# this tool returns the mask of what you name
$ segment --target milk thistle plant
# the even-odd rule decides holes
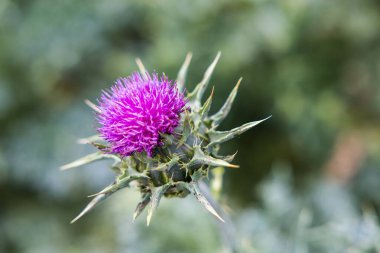
[[[102,92],[97,105],[87,101],[88,105],[96,111],[99,124],[98,135],[80,140],[80,143],[88,143],[96,147],[98,151],[63,166],[62,170],[76,167],[102,159],[110,159],[114,160],[112,168],[117,174],[115,181],[110,185],[98,193],[92,195],[93,199],[72,222],[76,221],[91,210],[98,204],[116,192],[131,185],[135,184],[141,193],[141,200],[137,205],[133,218],[136,219],[148,205],[147,225],[150,221],[162,197],[185,197],[191,194],[212,214],[223,222],[223,218],[216,211],[199,186],[203,179],[208,178],[213,169],[222,167],[237,168],[238,166],[231,163],[235,155],[222,156],[218,154],[221,144],[243,133],[263,121],[254,121],[228,131],[220,131],[216,130],[222,121],[227,117],[237,93],[241,78],[236,84],[223,106],[214,114],[209,114],[213,93],[202,104],[202,99],[213,71],[220,57],[220,52],[206,71],[201,81],[192,92],[183,92],[187,71],[192,55],[188,54],[180,70],[176,81],[171,81],[165,75],[149,74],[138,59],[140,73],[135,72],[128,77],[118,79],[110,89]]]

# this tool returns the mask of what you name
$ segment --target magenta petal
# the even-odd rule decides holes
[[[99,107],[101,111],[98,115],[98,120],[101,126],[98,130],[103,138],[111,144],[110,152],[119,154],[123,156],[128,156],[135,152],[140,152],[145,151],[150,157],[154,148],[161,145],[160,133],[166,133],[170,134],[179,123],[180,118],[179,115],[184,109],[186,103],[183,94],[177,90],[176,83],[169,80],[164,76],[160,78],[154,73],[151,77],[148,73],[144,79],[139,73],[135,72],[129,77],[118,79],[109,91],[103,91],[99,102]]]

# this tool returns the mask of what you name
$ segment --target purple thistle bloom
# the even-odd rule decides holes
[[[108,91],[103,91],[99,103],[99,108],[101,111],[98,115],[98,120],[101,126],[98,130],[103,138],[111,144],[109,151],[124,156],[128,156],[135,152],[140,152],[144,151],[151,157],[155,147],[162,145],[160,133],[171,134],[178,125],[180,120],[180,113],[183,112],[186,102],[182,93],[177,90],[176,83],[169,80],[163,75],[160,79],[155,72],[151,77],[148,73],[143,78],[139,73],[135,72],[131,76],[124,78],[120,78],[116,81],[114,86]]]

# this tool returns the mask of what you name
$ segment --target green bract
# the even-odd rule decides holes
[[[209,115],[214,90],[202,105],[202,99],[214,69],[220,57],[220,52],[216,57],[205,73],[201,81],[192,92],[186,95],[187,109],[181,114],[181,123],[171,135],[161,134],[164,145],[157,148],[154,155],[150,157],[144,153],[135,153],[130,156],[122,157],[116,154],[109,154],[102,151],[108,147],[106,142],[98,136],[81,139],[79,143],[88,143],[94,145],[98,151],[61,167],[63,170],[76,167],[102,159],[114,159],[112,169],[117,172],[117,177],[113,183],[98,193],[93,195],[93,199],[86,207],[72,222],[74,222],[91,210],[98,204],[116,192],[128,186],[132,183],[136,183],[141,193],[142,199],[137,205],[134,215],[134,220],[148,206],[147,224],[149,225],[152,216],[162,197],[185,197],[192,193],[196,198],[209,212],[222,221],[222,217],[218,214],[200,189],[199,184],[209,173],[213,169],[217,167],[226,167],[237,168],[238,166],[230,163],[235,155],[225,156],[219,156],[218,152],[221,144],[241,134],[265,120],[251,122],[228,131],[220,131],[216,130],[222,121],[227,117],[237,93],[241,78],[237,83],[220,110],[213,115]],[[188,54],[185,61],[180,70],[177,79],[177,85],[180,90],[184,88],[187,71],[192,55]],[[142,73],[146,73],[145,68],[139,60],[137,62]],[[87,101],[95,111],[99,108]]]

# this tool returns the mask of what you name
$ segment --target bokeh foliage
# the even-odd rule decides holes
[[[220,252],[221,239],[213,220],[189,201],[165,200],[155,222],[147,229],[141,224],[130,224],[131,208],[128,204],[136,197],[130,193],[120,194],[120,201],[111,200],[73,227],[68,222],[87,201],[82,197],[97,191],[111,181],[112,176],[103,162],[63,174],[57,170],[59,166],[89,152],[88,147],[76,145],[75,139],[95,133],[93,114],[82,102],[87,98],[95,101],[100,89],[107,88],[117,77],[127,75],[137,69],[133,59],[140,57],[148,69],[163,72],[174,78],[187,52],[192,51],[194,55],[188,80],[194,86],[217,51],[222,50],[222,56],[211,82],[216,91],[214,108],[221,104],[240,76],[244,78],[232,113],[222,127],[227,129],[272,115],[271,119],[230,144],[225,150],[226,154],[239,151],[235,162],[242,168],[226,172],[223,202],[231,208],[242,252],[368,252],[379,252],[379,233],[380,137],[380,4],[374,0],[325,1],[320,0],[154,1],[97,0],[93,1],[3,0],[0,5],[0,189],[2,200],[0,207],[0,252]],[[274,177],[272,187],[260,187],[279,161],[291,168],[293,181],[285,176]]]

